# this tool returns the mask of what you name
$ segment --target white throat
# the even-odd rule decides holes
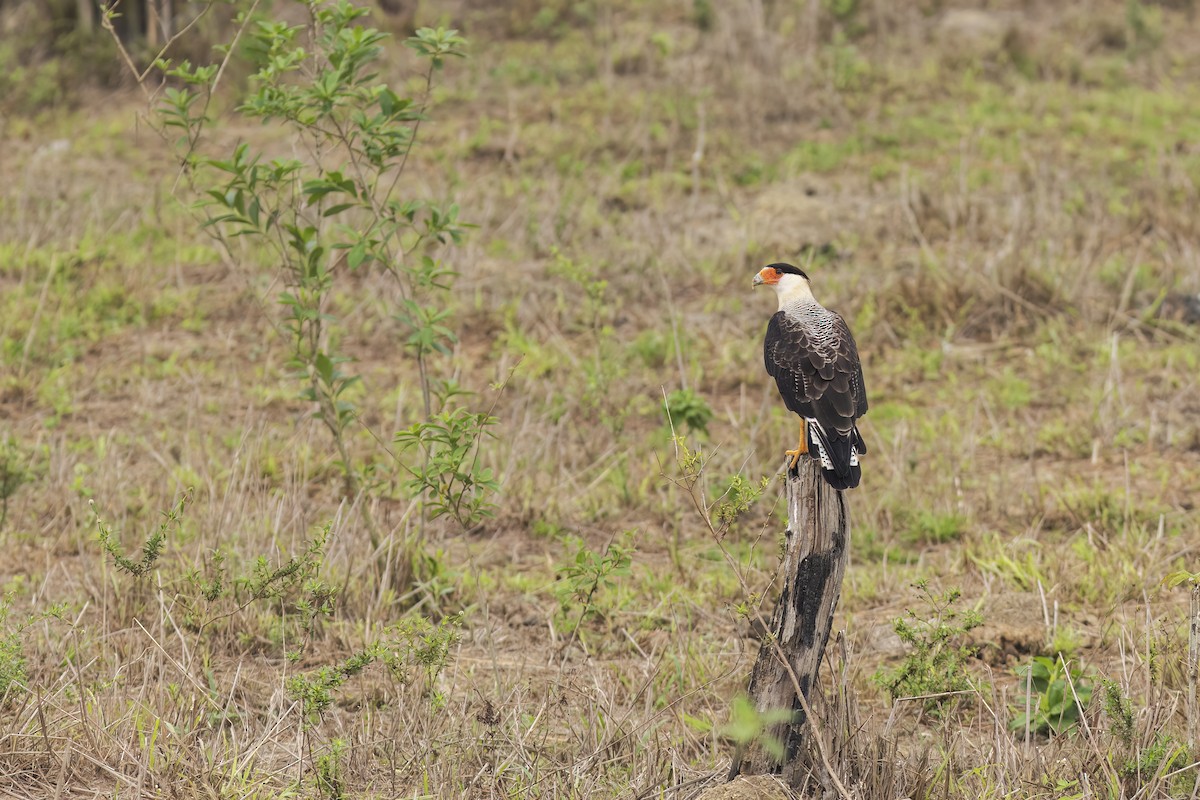
[[[812,293],[809,281],[798,275],[786,273],[781,275],[779,281],[773,285],[778,297],[779,309],[781,310],[788,306],[795,304],[815,304],[816,301]]]

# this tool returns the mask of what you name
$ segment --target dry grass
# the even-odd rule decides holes
[[[719,733],[758,649],[744,617],[753,604],[677,483],[662,391],[692,388],[715,412],[706,432],[689,434],[704,453],[706,496],[718,498],[732,477],[773,475],[790,423],[761,369],[758,343],[770,302],[748,289],[753,269],[774,259],[809,263],[821,298],[848,317],[863,351],[872,406],[863,428],[872,453],[853,497],[854,542],[822,714],[829,753],[854,797],[1195,797],[1195,751],[1186,742],[1186,596],[1160,587],[1167,572],[1197,567],[1200,478],[1200,340],[1194,327],[1155,316],[1164,296],[1200,293],[1197,22],[1171,6],[1094,2],[1090,11],[991,9],[986,31],[964,33],[951,14],[876,2],[840,19],[827,3],[713,3],[710,29],[696,25],[701,2],[515,5],[501,12],[466,2],[450,11],[472,43],[472,59],[448,68],[406,182],[411,196],[453,198],[479,230],[443,256],[456,270],[457,350],[439,366],[491,404],[498,383],[499,436],[482,453],[502,482],[497,519],[472,534],[431,526],[429,581],[416,589],[391,584],[353,506],[369,501],[391,547],[416,524],[384,442],[421,407],[412,369],[398,346],[393,282],[359,275],[336,299],[346,349],[364,378],[355,448],[384,478],[369,500],[345,497],[331,446],[286,374],[286,346],[273,331],[275,275],[256,252],[223,259],[173,197],[170,152],[134,122],[139,100],[123,94],[0,124],[6,155],[0,165],[0,440],[29,479],[8,498],[0,570],[9,616],[0,619],[0,676],[18,641],[26,675],[0,699],[0,792],[20,797],[689,797],[726,770],[733,745]],[[888,623],[914,604],[916,579],[961,589],[986,618],[969,671],[979,688],[939,721],[908,699],[889,704],[870,676],[903,656]],[[459,636],[439,674],[371,666],[339,687],[324,714],[307,717],[288,680],[346,660],[416,614],[441,622],[461,612]],[[1049,739],[1009,733],[1010,707],[1025,701],[1012,667],[1057,650],[1090,666],[1098,694],[1076,734]],[[219,548],[232,581],[262,557],[274,570],[329,527],[308,577],[335,589],[333,615],[306,617],[303,582],[264,600],[204,602],[196,581],[212,578]],[[632,572],[593,598],[596,610],[572,636],[560,572],[582,546],[597,552],[632,530]],[[755,593],[768,594],[780,524],[773,486],[723,541]],[[155,571],[139,580],[119,572],[97,544],[97,513],[134,552],[188,486],[193,493]],[[286,149],[278,134],[228,118],[214,134]],[[1130,703],[1133,728],[1118,726],[1098,679],[1110,679]],[[600,304],[582,303],[586,283],[606,281]],[[388,68],[407,79],[404,55]]]

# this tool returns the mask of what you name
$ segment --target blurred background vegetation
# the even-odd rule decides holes
[[[1200,493],[1200,27],[1191,1],[1109,0],[1069,3],[830,0],[538,0],[381,3],[360,21],[390,35],[366,70],[424,112],[402,167],[342,211],[327,194],[342,151],[312,141],[282,113],[247,112],[271,63],[270,37],[239,36],[215,94],[152,63],[220,65],[245,12],[304,28],[295,41],[316,53],[312,14],[302,2],[121,2],[108,32],[99,6],[67,0],[0,2],[0,582],[0,755],[5,791],[50,796],[100,783],[125,795],[236,796],[630,796],[717,774],[749,719],[725,727],[756,650],[753,618],[769,605],[781,523],[774,477],[794,427],[761,367],[761,338],[773,299],[749,291],[754,270],[778,259],[806,266],[820,299],[846,317],[857,336],[871,399],[863,486],[852,494],[852,554],[825,706],[839,771],[867,795],[948,797],[1191,795],[1196,709],[1186,586],[1194,585]],[[249,216],[226,184],[237,149],[311,169],[292,208],[311,217],[327,257],[320,285],[265,243],[203,224],[214,202]],[[393,190],[416,222],[378,262],[347,246],[376,213],[366,195]],[[158,112],[190,86],[210,120],[184,144]],[[465,54],[431,72],[428,52],[401,44],[420,29],[457,29]],[[307,289],[323,327],[307,362],[286,331]]]

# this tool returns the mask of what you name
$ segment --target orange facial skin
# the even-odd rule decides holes
[[[752,281],[753,285],[773,285],[778,283],[782,273],[771,267],[764,267],[756,274]]]

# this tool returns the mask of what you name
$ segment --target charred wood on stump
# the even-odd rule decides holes
[[[783,761],[779,761],[760,745],[735,756],[730,775],[776,773],[792,786],[800,783],[811,766],[801,761],[802,743],[809,729],[803,707],[796,693],[797,684],[807,703],[811,697],[811,687],[815,685],[840,593],[848,556],[850,525],[846,494],[831,487],[823,478],[818,462],[803,458],[798,471],[789,473],[784,484],[788,515],[780,597],[772,615],[769,634],[763,640],[749,683],[749,693],[760,713],[783,709],[792,711],[792,720],[770,727],[762,733],[784,744]]]

